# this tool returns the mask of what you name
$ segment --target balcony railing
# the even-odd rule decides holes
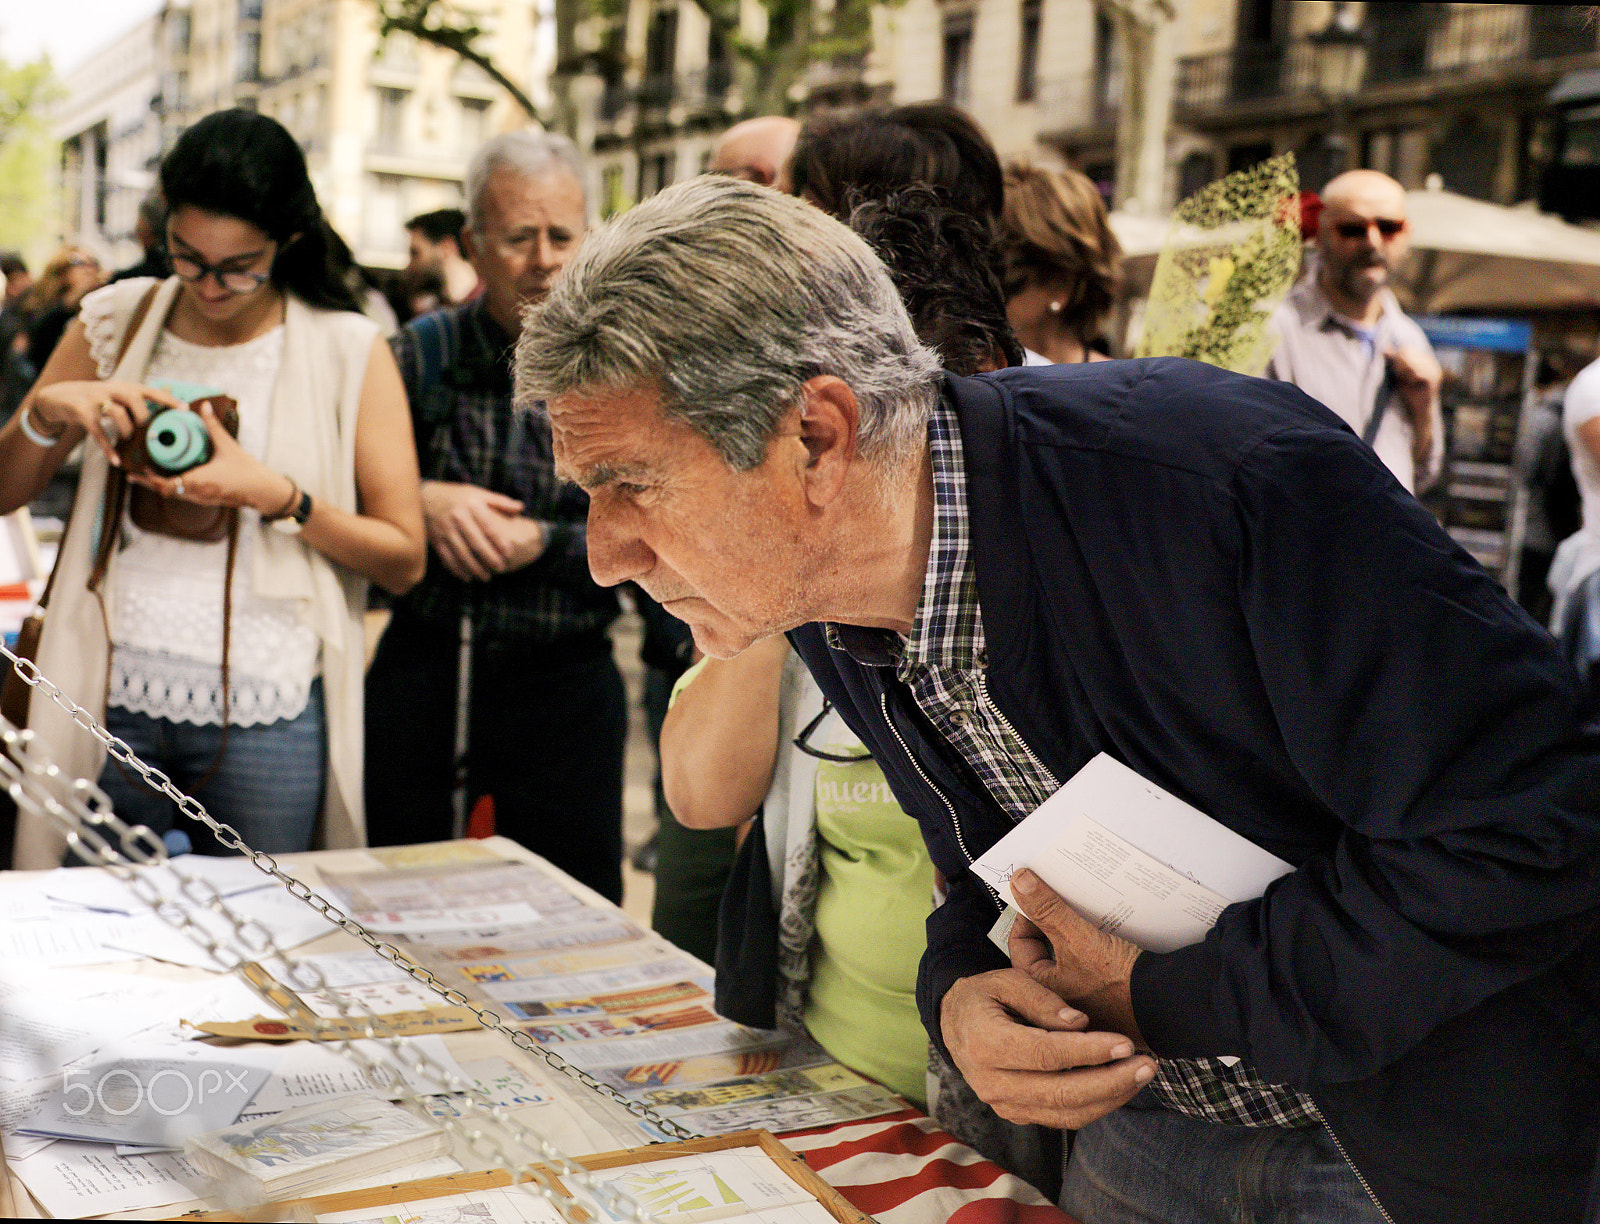
[[[1115,126],[1119,110],[1116,83],[1100,71],[1089,71],[1066,77],[1041,79],[1037,84],[1034,101],[1041,124],[1051,128],[1094,128]]]
[[[703,69],[688,73],[647,75],[635,84],[612,84],[605,87],[599,101],[599,119],[610,122],[619,119],[631,104],[642,110],[664,111],[674,107],[682,107],[692,110],[721,108],[735,85],[732,64],[713,64]]]
[[[801,83],[808,98],[813,102],[834,99],[846,100],[863,92],[869,56],[863,51],[816,59],[805,69]]]
[[[1567,6],[1509,5],[1448,12],[1422,5],[1384,6],[1376,24],[1369,17],[1361,80],[1367,86],[1402,83],[1442,74],[1595,54],[1600,45],[1596,29],[1586,25],[1583,16]],[[1229,51],[1179,60],[1176,103],[1181,107],[1211,109],[1228,105],[1327,93],[1324,75],[1332,67],[1313,38],[1305,37],[1274,44],[1237,46]]]

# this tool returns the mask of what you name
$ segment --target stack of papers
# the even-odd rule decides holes
[[[176,1148],[192,1135],[232,1124],[268,1079],[279,1056],[276,1050],[225,1051],[197,1043],[154,1047],[141,1053],[101,1059],[63,1073],[59,1089],[52,1092],[21,1130],[32,1135],[116,1143],[131,1148],[160,1150]]]
[[[533,864],[501,862],[324,875],[350,913],[376,914],[413,958],[446,985],[485,1002],[540,1046],[585,1071],[630,1102],[637,1101],[703,1135],[759,1128],[780,1132],[875,1116],[905,1108],[897,1096],[834,1062],[822,1048],[791,1033],[758,1031],[729,1022],[714,1013],[710,968],[641,930],[613,909],[589,905]],[[618,1147],[662,1138],[651,1123],[628,1114]],[[448,920],[473,923],[470,929],[448,930]],[[602,1097],[591,1098],[601,1109],[616,1109]]]
[[[385,1172],[446,1153],[450,1144],[444,1131],[401,1107],[376,1097],[354,1096],[289,1111],[257,1123],[230,1127],[191,1139],[187,1149],[194,1166],[222,1183],[239,1182],[245,1193],[258,1200],[280,1200],[320,1193],[335,1185],[371,1174]]]
[[[149,957],[181,965],[208,969],[233,968],[234,960],[227,955],[220,963],[199,944],[169,921],[183,914],[218,941],[231,939],[234,928],[224,918],[188,897],[174,867],[214,887],[234,912],[258,921],[270,931],[279,948],[291,948],[329,932],[332,923],[243,859],[186,855],[172,864],[137,869],[162,902],[160,915],[116,876],[102,868],[68,868],[8,885],[0,913],[0,962],[28,961],[58,967],[112,963]]]
[[[1273,881],[1294,868],[1151,782],[1103,752],[971,864],[973,872],[1004,898],[1013,872],[1028,867],[1089,922],[1150,952],[1165,953],[1200,942],[1229,904],[1259,897]],[[990,936],[1004,952],[1015,910],[1009,908]]]

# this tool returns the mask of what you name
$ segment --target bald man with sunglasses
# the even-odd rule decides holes
[[[1444,434],[1438,408],[1442,371],[1421,328],[1402,311],[1389,283],[1411,244],[1404,187],[1389,176],[1370,170],[1353,170],[1332,179],[1323,190],[1315,253],[1308,272],[1272,316],[1278,344],[1265,374],[1294,384],[1335,411],[1366,441],[1410,492],[1426,486],[1439,472]]]

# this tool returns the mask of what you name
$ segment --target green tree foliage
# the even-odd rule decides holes
[[[50,182],[54,147],[42,111],[55,92],[49,61],[42,59],[16,68],[0,60],[0,247],[37,250],[52,231]]]
[[[761,0],[766,26],[761,37],[752,37],[740,23],[740,0],[693,0],[708,18],[717,39],[735,56],[746,115],[789,113],[795,109],[794,87],[811,64],[821,60],[848,61],[858,58],[870,49],[872,0]],[[557,62],[555,88],[558,112],[562,112],[563,76],[602,65],[621,74],[621,31],[630,0],[555,0]],[[483,32],[472,17],[443,0],[376,0],[382,35],[398,31],[452,51],[482,68],[514,96],[530,116],[542,122],[550,122],[476,45]],[[595,17],[611,25],[616,35],[598,50],[578,47],[577,27]]]

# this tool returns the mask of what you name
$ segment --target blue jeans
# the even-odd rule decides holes
[[[1059,1205],[1085,1224],[1382,1224],[1382,1216],[1323,1127],[1290,1130],[1258,1129],[1209,1123],[1165,1110],[1128,1105],[1075,1133]]]
[[[114,707],[107,709],[107,729],[127,743],[140,759],[163,770],[181,790],[193,795],[217,821],[233,826],[250,848],[274,854],[309,850],[323,802],[328,742],[321,680],[314,681],[305,710],[293,719],[227,730],[225,750],[218,761],[223,727],[176,722]],[[144,824],[159,836],[178,825],[177,804],[145,783],[137,772],[108,758],[99,780],[119,816],[130,825]],[[181,826],[189,834],[196,852],[217,855],[229,853],[203,825],[184,820]]]

